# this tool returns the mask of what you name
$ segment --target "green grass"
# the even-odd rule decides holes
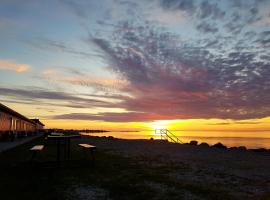
[[[96,153],[96,161],[94,167],[90,162],[86,162],[83,158],[83,153],[77,145],[76,141],[72,141],[72,161],[65,163],[58,167],[55,161],[56,157],[56,144],[50,144],[39,156],[39,163],[33,163],[29,162],[31,155],[29,148],[36,144],[42,144],[44,140],[40,138],[33,141],[13,149],[0,154],[0,171],[1,169],[0,183],[1,199],[18,199],[22,200],[41,199],[69,199],[68,193],[72,193],[75,187],[89,187],[100,188],[108,192],[106,197],[117,200],[126,199],[183,199],[185,195],[190,194],[193,199],[234,199],[225,190],[217,185],[212,185],[195,182],[180,182],[168,175],[170,172],[180,170],[184,173],[190,170],[189,166],[171,164],[158,166],[149,164],[143,165],[141,161],[150,162],[156,162],[142,158],[128,158],[118,154],[114,154],[108,151],[98,149]]]

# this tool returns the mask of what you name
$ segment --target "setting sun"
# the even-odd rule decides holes
[[[170,124],[170,121],[160,120],[161,121],[157,121],[150,123],[150,127],[154,130],[159,129],[168,129]]]

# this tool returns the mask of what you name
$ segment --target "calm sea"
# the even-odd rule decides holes
[[[174,134],[183,142],[188,142],[192,140],[196,140],[200,143],[202,142],[206,142],[211,145],[216,144],[214,143],[220,142],[229,147],[245,146],[248,148],[266,148],[270,149],[270,131],[254,131],[250,132],[246,131],[244,132],[236,131],[238,132],[222,131],[203,131],[205,132],[197,131],[170,131]],[[94,133],[81,133],[83,134],[95,136],[112,136],[116,138],[129,139],[148,139],[152,138],[156,139],[160,139],[160,135],[156,135],[154,131],[142,131],[138,132],[116,132]]]

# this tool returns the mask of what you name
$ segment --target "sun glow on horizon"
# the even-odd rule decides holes
[[[149,122],[109,122],[99,121],[77,120],[67,120],[41,119],[45,124],[47,128],[52,128],[75,129],[100,129],[112,131],[153,131],[156,129],[167,129],[171,131],[255,131],[270,130],[270,117],[266,118],[250,120],[242,120],[238,121],[217,119],[197,119],[175,120],[160,120]]]
[[[155,121],[151,123],[150,122],[150,127],[152,130],[161,129],[169,129],[173,128],[173,126],[175,123],[181,121],[179,120],[157,120],[159,121]],[[177,123],[178,125],[180,124],[178,123]]]

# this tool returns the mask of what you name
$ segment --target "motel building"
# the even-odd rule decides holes
[[[7,140],[13,140],[16,138],[24,137],[33,135],[40,131],[44,128],[44,124],[42,123],[37,119],[29,119],[21,114],[15,111],[0,103],[0,141]]]

